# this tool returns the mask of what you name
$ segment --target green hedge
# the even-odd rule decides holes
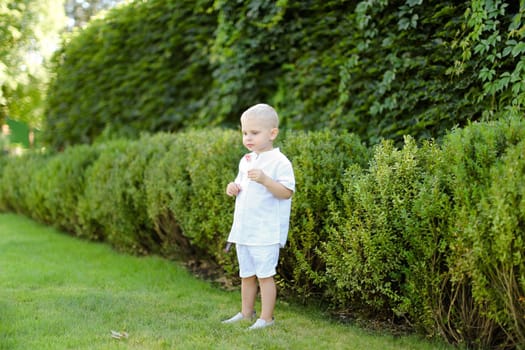
[[[22,213],[31,216],[32,211],[42,210],[39,206],[42,200],[35,192],[39,185],[38,181],[34,181],[38,178],[38,172],[43,170],[48,160],[48,155],[36,154],[31,153],[21,157],[9,157],[3,162],[2,175],[0,183],[0,210],[10,210],[18,213]]]
[[[141,254],[158,253],[162,237],[152,234],[154,224],[148,215],[148,207],[147,194],[144,188],[145,175],[150,166],[150,160],[161,154],[166,153],[172,140],[172,136],[165,134],[161,134],[154,136],[145,136],[136,141],[118,140],[95,147],[104,148],[100,156],[86,174],[87,178],[84,195],[79,203],[78,209],[82,225],[81,234],[88,237],[96,233],[96,238],[103,239],[122,250]]]
[[[524,307],[525,284],[524,236],[525,121],[521,118],[509,117],[496,122],[474,123],[463,129],[455,129],[439,143],[426,141],[418,144],[411,136],[405,138],[403,147],[396,147],[392,141],[385,141],[368,150],[357,136],[343,132],[290,132],[280,135],[278,145],[294,164],[297,187],[292,203],[291,229],[287,248],[282,251],[278,280],[281,292],[305,301],[324,301],[334,313],[409,323],[422,334],[444,337],[448,341],[476,348],[515,347],[523,343],[525,334]],[[56,154],[29,154],[19,157],[6,157],[0,161],[0,210],[12,210],[65,229],[78,236],[108,242],[117,249],[136,254],[159,254],[203,267],[221,267],[227,277],[237,276],[235,253],[224,254],[223,248],[231,223],[234,203],[225,193],[225,186],[236,174],[238,162],[245,152],[238,131],[212,129],[169,134],[144,135],[136,140],[113,140],[89,146],[75,146]]]
[[[291,223],[288,242],[289,249],[282,250],[280,276],[287,287],[293,294],[305,300],[321,296],[324,288],[320,283],[320,275],[323,275],[325,268],[323,260],[319,250],[320,244],[328,239],[329,213],[330,208],[339,208],[343,189],[340,179],[342,175],[349,166],[366,167],[369,157],[369,152],[357,136],[343,131],[337,132],[326,131],[289,133],[284,141],[283,150],[293,163],[297,189],[292,201]]]
[[[152,222],[154,231],[162,240],[161,247],[164,255],[182,257],[187,258],[194,255],[194,251],[187,236],[183,233],[181,227],[186,217],[185,205],[190,199],[191,183],[186,168],[188,148],[191,144],[191,140],[183,136],[178,137],[170,136],[170,143],[166,152],[154,155],[151,161],[152,165],[145,170],[144,179],[144,186],[146,194],[148,216]]]
[[[176,254],[176,248],[184,256],[191,256],[191,259],[201,262],[205,260],[212,263],[224,263],[225,269],[232,272],[234,259],[230,256],[225,256],[222,251],[230,228],[233,211],[233,203],[225,194],[226,185],[236,177],[237,164],[243,153],[242,146],[238,132],[215,129],[206,132],[200,131],[190,131],[172,138],[172,143],[168,152],[159,156],[155,164],[151,164],[146,174],[145,189],[148,199],[148,214],[155,224],[156,231],[168,239],[167,243],[176,243],[176,246],[165,245],[167,249]]]
[[[523,203],[519,204],[519,198],[523,197],[522,187],[515,187],[515,177],[523,177],[523,157],[516,158],[516,152],[524,154],[523,141],[525,137],[525,125],[522,118],[507,119],[486,125],[474,124],[463,130],[458,130],[447,136],[443,149],[444,156],[442,170],[445,181],[444,191],[453,197],[452,214],[449,219],[447,264],[449,268],[445,281],[453,286],[449,300],[443,300],[441,313],[449,317],[443,327],[453,340],[477,337],[481,346],[488,346],[492,337],[511,346],[522,344],[524,339],[523,304],[520,300],[525,293],[525,285],[522,273],[525,261],[522,257],[524,232],[519,223],[523,223]],[[501,173],[509,175],[508,184],[505,178],[497,178]],[[505,208],[506,212],[502,217],[500,205]],[[517,190],[509,196],[508,189]],[[517,198],[519,206],[512,206]],[[516,315],[516,311],[521,311],[521,316]]]
[[[33,188],[37,192],[41,199],[38,206],[33,214],[40,221],[53,225],[62,230],[73,233],[78,232],[80,221],[77,211],[76,211],[79,199],[84,195],[83,190],[85,186],[87,168],[93,164],[98,158],[100,152],[99,148],[83,145],[79,145],[78,147],[70,148],[65,151],[59,156],[52,157],[37,173],[37,177],[32,181],[37,185]]]
[[[412,138],[407,138],[401,150],[396,149],[391,142],[385,142],[375,147],[373,157],[367,172],[353,166],[342,178],[344,189],[342,210],[331,210],[331,233],[321,247],[327,266],[325,279],[326,291],[335,306],[343,310],[355,308],[375,313],[376,317],[393,318],[409,315],[419,327],[432,323],[429,306],[436,296],[435,290],[442,267],[438,258],[440,235],[443,228],[442,221],[448,217],[448,198],[440,190],[435,173],[436,167],[442,155],[438,146],[432,143],[425,143],[419,147]]]
[[[477,348],[489,348],[494,346],[513,347],[523,343],[525,332],[522,299],[525,291],[523,249],[523,181],[525,123],[521,117],[496,122],[475,124],[454,131],[446,136],[441,147],[428,142],[418,146],[408,137],[402,150],[396,149],[391,142],[384,142],[376,147],[368,172],[352,166],[341,180],[345,183],[344,209],[331,212],[332,229],[328,240],[322,244],[327,266],[325,281],[326,292],[336,310],[361,310],[376,317],[409,319],[427,334],[442,335],[450,342],[467,344]]]

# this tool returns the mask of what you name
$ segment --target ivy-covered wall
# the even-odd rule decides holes
[[[515,115],[522,115],[525,101],[525,58],[524,21],[525,5],[523,1],[475,0],[462,2],[409,0],[321,1],[252,0],[248,1],[201,0],[197,1],[151,0],[132,2],[109,12],[105,18],[93,22],[84,30],[74,34],[55,57],[54,78],[48,98],[46,136],[47,142],[56,148],[78,143],[89,143],[98,138],[116,134],[137,137],[141,132],[175,131],[190,127],[229,126],[237,127],[240,113],[250,105],[262,101],[274,104],[280,112],[283,128],[313,130],[324,127],[336,128],[354,132],[367,143],[374,144],[384,137],[402,143],[404,134],[419,138],[439,138],[448,130],[475,120],[495,118],[498,111],[507,110]]]

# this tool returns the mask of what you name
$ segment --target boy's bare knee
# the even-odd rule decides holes
[[[273,276],[269,276],[271,277],[258,278],[258,280],[259,284],[272,283],[274,280]]]

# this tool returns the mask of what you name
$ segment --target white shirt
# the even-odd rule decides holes
[[[253,168],[261,169],[266,175],[295,192],[295,179],[291,163],[285,155],[280,152],[278,147],[270,151],[264,152],[258,155],[254,152],[244,155],[239,164],[239,171],[235,181],[242,188],[236,198],[233,224],[228,238],[229,242],[246,245],[256,246],[278,244],[284,248],[287,239],[291,206],[291,199],[280,199],[276,197],[263,185],[249,179],[246,172]]]

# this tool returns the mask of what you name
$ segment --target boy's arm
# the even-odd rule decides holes
[[[292,197],[293,191],[282,184],[274,180],[270,177],[265,174],[262,170],[258,169],[253,169],[248,171],[248,178],[261,184],[267,188],[274,196],[280,199],[288,199]]]

